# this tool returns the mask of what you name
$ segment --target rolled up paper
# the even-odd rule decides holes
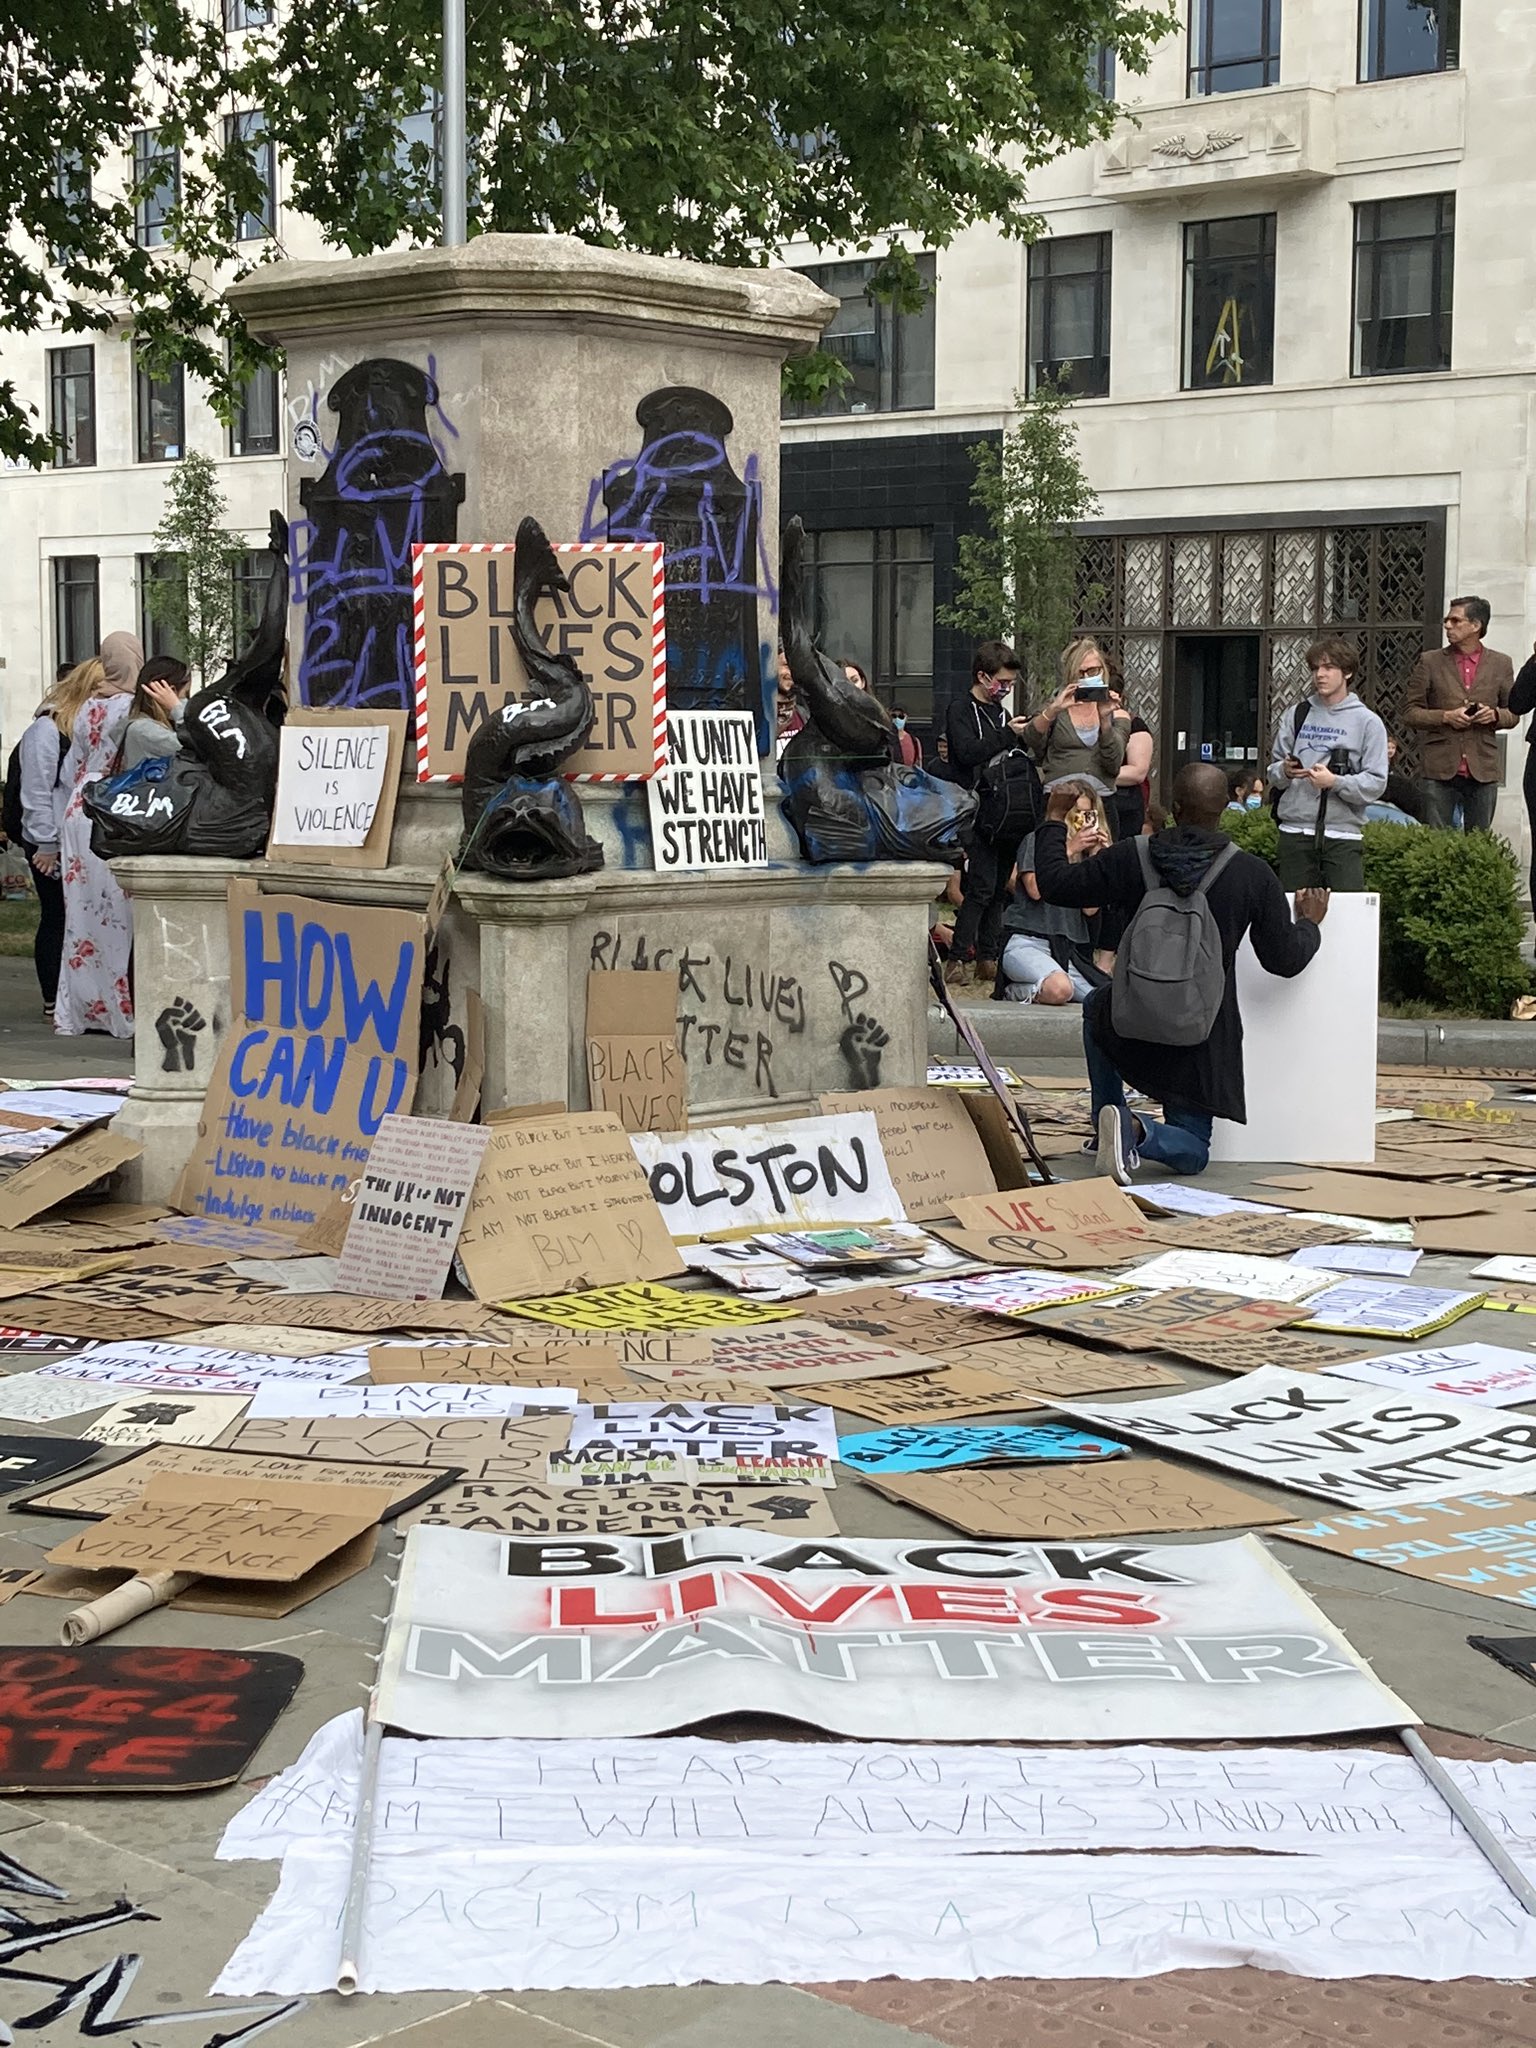
[[[60,1643],[70,1646],[84,1644],[112,1632],[137,1616],[167,1603],[196,1582],[198,1574],[178,1573],[155,1573],[135,1577],[69,1613],[61,1624]]]

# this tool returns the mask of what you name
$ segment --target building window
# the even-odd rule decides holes
[[[253,208],[242,209],[237,219],[237,239],[242,241],[262,239],[273,234],[275,225],[275,151],[273,142],[267,131],[264,111],[254,110],[227,117],[225,123],[225,149],[242,147],[259,187],[259,195]]]
[[[273,16],[271,0],[223,0],[223,19],[225,30],[231,32],[266,26],[271,23]]]
[[[872,260],[804,267],[803,274],[840,301],[823,337],[822,347],[839,359],[851,373],[851,381],[819,403],[785,407],[788,417],[833,413],[856,414],[933,408],[934,403],[935,259],[930,253],[914,259],[928,296],[917,313],[904,313],[870,296],[868,286],[880,265]]]
[[[166,379],[155,378],[141,365],[136,372],[136,415],[137,459],[141,462],[178,460],[183,452],[184,426],[184,380],[182,367],[178,364]]]
[[[55,660],[76,666],[95,654],[100,640],[97,557],[56,557],[53,561],[54,630]]]
[[[186,656],[178,626],[172,619],[156,616],[149,593],[160,589],[176,593],[179,600],[177,608],[184,616],[186,584],[184,561],[180,556],[140,554],[137,558],[139,637],[148,655],[169,655],[180,659]]]
[[[272,455],[280,452],[279,405],[279,378],[275,368],[259,368],[253,372],[236,399],[230,427],[229,451],[232,456]]]
[[[1279,82],[1281,0],[1191,0],[1191,52],[1187,88],[1191,97],[1270,86]]]
[[[1033,392],[1042,381],[1054,382],[1076,397],[1103,396],[1109,391],[1110,348],[1111,235],[1103,234],[1048,239],[1029,249],[1028,320],[1029,351],[1028,388]]]
[[[48,350],[49,394],[49,430],[55,442],[55,468],[91,467],[96,461],[94,348],[87,345]]]
[[[1236,388],[1272,383],[1276,215],[1264,214],[1185,224],[1184,389]]]
[[[823,649],[834,660],[853,659],[864,668],[880,698],[918,720],[927,720],[932,708],[934,608],[932,532],[925,528],[826,531],[809,534],[815,627]]]
[[[1116,80],[1116,53],[1112,45],[1100,44],[1093,51],[1090,62],[1088,76],[1091,87],[1105,100],[1114,100]]]
[[[1354,351],[1352,369],[1355,376],[1448,371],[1451,367],[1455,195],[1441,194],[1371,202],[1355,206]]]
[[[169,216],[180,195],[179,152],[173,147],[160,148],[158,130],[143,129],[135,132],[133,142],[133,165],[136,241],[140,247],[159,247],[166,242]]]
[[[440,94],[429,90],[417,111],[402,118],[398,125],[393,155],[396,174],[408,180],[419,176],[421,168],[415,153],[419,150],[425,151],[431,188],[435,194],[441,191],[442,166],[440,129],[441,113]]]
[[[1366,82],[1454,69],[1459,61],[1460,0],[1361,0],[1359,78]]]

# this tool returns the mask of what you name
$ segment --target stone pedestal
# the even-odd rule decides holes
[[[666,545],[669,702],[770,704],[777,609],[779,384],[782,361],[813,346],[835,303],[793,271],[731,271],[586,247],[567,238],[486,236],[467,245],[346,261],[263,265],[230,294],[255,331],[285,347],[293,585],[290,666],[296,698],[347,705],[411,704],[410,543],[414,540],[507,541],[530,512],[556,540],[655,537]],[[585,1107],[585,980],[592,968],[675,968],[693,1116],[744,1118],[795,1112],[856,1081],[843,1039],[858,1017],[884,1032],[878,1078],[909,1085],[926,1063],[926,927],[946,871],[927,865],[806,868],[779,816],[777,776],[764,766],[770,862],[764,870],[677,875],[654,872],[644,787],[583,785],[588,830],[604,847],[604,870],[575,880],[518,886],[464,874],[445,925],[418,1108],[442,1114],[453,1092],[451,1020],[462,1022],[464,990],[479,990],[486,1012],[485,1106],[560,1099]],[[118,1125],[146,1145],[138,1182],[146,1198],[165,1196],[183,1165],[230,1008],[225,889],[231,874],[252,874],[262,887],[346,902],[422,908],[462,829],[458,787],[405,782],[386,868],[139,858],[113,864],[135,907],[138,1078]],[[172,1013],[196,1045],[188,1068],[167,1023]],[[683,418],[710,423],[710,431],[664,432]],[[748,674],[720,656],[734,647],[750,656]]]

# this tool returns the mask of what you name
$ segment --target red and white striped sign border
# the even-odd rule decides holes
[[[564,779],[581,782],[608,783],[650,779],[667,765],[666,707],[666,655],[664,549],[662,542],[554,543],[556,554],[604,555],[625,552],[650,553],[652,564],[652,632],[653,678],[652,722],[653,756],[650,768],[630,776],[612,772],[571,774]],[[463,774],[433,773],[428,770],[427,653],[425,582],[425,556],[444,554],[513,554],[516,543],[417,543],[412,546],[414,657],[414,720],[419,782],[461,782]]]

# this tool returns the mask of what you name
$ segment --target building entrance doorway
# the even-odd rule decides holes
[[[1230,766],[1260,759],[1259,721],[1261,633],[1231,633],[1181,634],[1173,636],[1173,674],[1172,731],[1165,731],[1164,774],[1169,776],[1187,761],[1204,761]]]

